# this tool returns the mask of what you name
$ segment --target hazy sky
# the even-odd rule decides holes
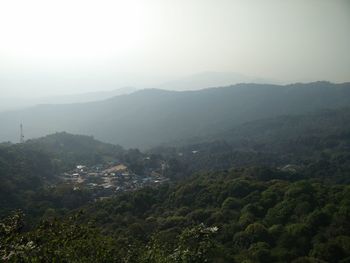
[[[17,95],[32,96],[110,89],[122,86],[145,86],[204,71],[235,72],[264,78],[281,80],[285,82],[327,80],[339,82],[350,81],[350,0],[143,0],[54,0],[0,0],[0,96],[13,96]]]

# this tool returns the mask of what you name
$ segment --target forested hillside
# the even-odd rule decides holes
[[[65,131],[78,134],[94,135],[97,139],[128,147],[147,148],[171,141],[187,139],[196,136],[205,136],[226,131],[246,122],[283,115],[289,115],[302,114],[322,109],[332,109],[350,106],[350,83],[336,84],[325,82],[316,82],[307,84],[293,84],[284,86],[263,84],[242,84],[226,87],[184,92],[157,90],[145,90],[126,95],[115,97],[108,100],[90,103],[59,105],[42,105],[24,110],[4,113],[0,113],[0,120],[2,127],[0,134],[0,141],[10,140],[17,141],[19,123],[23,122],[27,138],[38,137],[61,131]]]
[[[61,173],[73,167],[78,164],[85,164],[94,163],[100,161],[104,158],[117,158],[122,155],[122,150],[120,147],[104,144],[94,140],[90,137],[62,133],[52,135],[22,144],[6,144],[0,145],[0,213],[2,217],[7,214],[16,209],[21,209],[25,211],[31,219],[40,219],[44,214],[57,209],[58,214],[65,209],[69,209],[76,208],[92,200],[92,196],[86,190],[73,191],[72,186],[63,183],[59,177]]]
[[[100,142],[96,140],[91,136],[74,135],[62,132],[31,140],[28,140],[25,145],[45,152],[51,155],[56,161],[65,166],[64,169],[68,169],[78,164],[82,164],[86,165],[100,163],[108,160],[121,159],[126,151],[120,146]]]
[[[350,194],[348,185],[326,184],[320,179],[306,179],[302,178],[290,181],[290,174],[272,170],[268,171],[268,179],[259,176],[259,171],[236,169],[228,172],[200,173],[174,186],[165,186],[155,189],[145,189],[132,193],[122,194],[112,199],[103,201],[81,208],[76,214],[59,221],[53,219],[44,222],[38,227],[28,232],[21,231],[24,221],[19,213],[2,222],[1,236],[2,246],[0,251],[2,258],[30,261],[41,260],[45,261],[52,260],[75,262],[239,262],[348,262],[350,241]]]
[[[175,140],[143,152],[97,141],[91,136],[74,135],[67,133],[57,133],[18,144],[2,143],[0,149],[0,259],[6,262],[139,262],[155,263],[196,262],[278,262],[308,263],[339,262],[345,263],[350,261],[350,126],[350,111],[347,105],[346,89],[338,87],[337,99],[330,94],[324,97],[322,106],[318,100],[293,109],[293,114],[280,113],[234,125],[230,124],[227,129],[209,129],[204,135],[187,137],[183,140]],[[109,195],[98,195],[97,191],[76,182],[62,180],[60,174],[79,165],[102,167],[107,163],[124,165],[129,170],[123,178],[121,173],[110,173],[122,183],[127,177],[132,185],[138,182],[131,177],[132,173],[143,182],[155,177],[163,176],[167,179],[144,187],[103,189]],[[93,182],[100,180],[98,173],[92,172]],[[180,120],[171,127],[180,127]],[[226,116],[227,123],[233,120]],[[233,88],[224,88],[231,92]]]
[[[0,263],[292,263],[350,263],[350,0],[276,1],[246,0],[185,0],[175,1],[153,0],[94,0],[32,1],[0,1]]]
[[[85,187],[81,187],[77,189],[70,183],[63,181],[61,175],[65,172],[74,168],[78,165],[102,165],[108,163],[123,163],[128,166],[131,171],[135,171],[142,176],[146,170],[160,160],[160,157],[154,156],[150,160],[145,159],[146,155],[137,150],[124,150],[122,147],[100,142],[88,136],[76,135],[65,133],[57,133],[41,138],[28,141],[22,144],[0,144],[0,217],[7,215],[12,211],[19,209],[23,210],[31,221],[36,221],[43,217],[63,214],[72,209],[76,208],[94,200],[95,196],[91,190]]]
[[[90,137],[59,133],[18,145],[4,144],[0,146],[1,162],[1,193],[0,256],[2,260],[32,262],[40,261],[97,262],[305,262],[348,262],[350,241],[349,148],[348,109],[342,109],[295,116],[286,116],[249,123],[228,132],[217,134],[221,141],[203,142],[177,148],[161,147],[144,154],[136,150],[125,151],[120,147],[99,142]],[[56,174],[78,162],[89,164],[118,158],[129,164],[147,169],[150,155],[153,160],[164,160],[166,168],[165,174],[172,180],[157,187],[148,187],[130,192],[121,192],[101,201],[94,200],[92,193],[87,189],[74,190],[71,184],[55,184]]]
[[[48,183],[53,180],[57,171],[54,168],[49,157],[42,152],[31,149],[20,145],[14,146],[0,146],[0,178],[1,182],[0,187],[0,214],[3,216],[13,209],[20,208],[24,208],[27,202],[43,185]]]
[[[323,175],[329,179],[349,182],[350,160],[349,152],[350,148],[350,112],[348,108],[333,110],[322,110],[307,114],[290,116],[289,115],[249,122],[230,130],[205,137],[199,137],[167,144],[172,146],[163,146],[154,148],[149,152],[163,155],[168,160],[169,170],[169,176],[178,177],[198,171],[212,171],[228,169],[232,167],[245,167],[253,165],[280,168],[286,166],[294,167],[290,169],[300,171],[304,170],[311,171],[309,176],[318,176]]]

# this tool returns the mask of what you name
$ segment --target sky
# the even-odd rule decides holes
[[[323,80],[338,82],[350,81],[350,1],[345,0],[162,0],[4,0],[0,2],[0,97],[19,96],[30,97],[107,90],[126,86],[147,87],[185,76],[206,71],[225,72],[234,72],[261,78],[278,80],[284,83]]]

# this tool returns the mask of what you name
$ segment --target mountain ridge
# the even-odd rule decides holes
[[[93,135],[99,140],[128,147],[137,147],[146,148],[155,146],[167,141],[185,138],[195,135],[204,135],[209,132],[220,132],[245,122],[287,114],[285,115],[301,114],[320,109],[330,109],[350,106],[350,83],[335,84],[328,82],[315,82],[303,84],[298,83],[286,85],[256,84],[239,84],[225,87],[204,89],[199,91],[168,91],[155,89],[138,91],[129,95],[118,96],[101,101],[77,104],[51,105],[42,105],[25,110],[0,114],[0,120],[3,124],[0,134],[0,141],[17,141],[19,123],[23,122],[27,138],[33,138],[60,131],[88,135]]]

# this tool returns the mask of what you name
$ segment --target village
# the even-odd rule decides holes
[[[82,188],[87,188],[99,192],[101,196],[112,194],[116,192],[133,191],[148,186],[156,186],[169,180],[162,175],[162,168],[158,170],[148,170],[146,175],[138,175],[129,170],[125,164],[119,163],[108,163],[106,164],[101,164],[89,166],[79,164],[72,170],[62,174],[62,178],[63,180],[72,184],[75,190]]]

